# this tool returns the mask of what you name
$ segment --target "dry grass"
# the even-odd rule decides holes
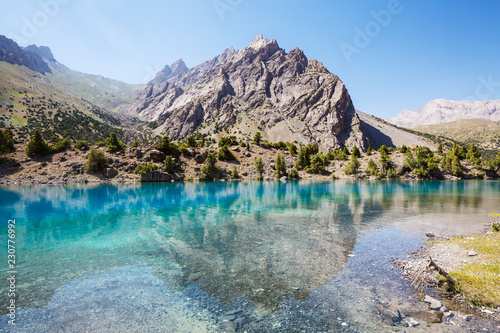
[[[500,307],[500,232],[485,234],[478,234],[468,237],[460,237],[442,241],[444,242],[458,245],[468,251],[472,250],[478,253],[479,260],[473,263],[462,266],[449,273],[457,280],[457,287],[467,300],[477,305],[481,306]]]

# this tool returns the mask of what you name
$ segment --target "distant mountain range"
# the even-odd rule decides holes
[[[408,110],[403,111],[395,117],[386,119],[389,122],[398,126],[408,128],[414,128],[423,125],[432,125],[441,124],[454,121],[468,119],[484,119],[494,121],[500,121],[500,100],[490,101],[453,101],[442,99],[438,99],[428,103],[423,107],[417,110],[412,111]]]

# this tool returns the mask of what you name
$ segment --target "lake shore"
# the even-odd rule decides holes
[[[484,273],[480,267],[488,267],[488,265],[497,265],[497,257],[489,255],[492,243],[498,252],[499,232],[491,232],[491,224],[488,224],[482,233],[470,234],[451,237],[436,237],[431,233],[426,234],[427,242],[419,249],[413,252],[405,260],[393,259],[394,264],[400,269],[403,276],[411,282],[412,286],[421,297],[422,301],[428,304],[428,312],[434,316],[437,322],[443,322],[459,326],[470,320],[472,315],[490,320],[500,331],[500,307],[498,303],[498,295],[491,297],[492,292],[484,291],[491,284],[497,290],[495,282],[489,277],[484,277]],[[472,267],[474,275],[481,275],[484,279],[478,280],[465,274]],[[488,241],[488,247],[483,246],[486,237]],[[484,297],[486,293],[489,297]]]
[[[171,174],[161,171],[163,167],[164,154],[153,148],[126,148],[114,153],[106,152],[104,148],[100,148],[106,155],[109,162],[107,167],[95,173],[88,173],[84,167],[88,150],[80,150],[72,147],[62,152],[35,158],[28,157],[25,152],[26,143],[17,143],[14,151],[4,155],[0,162],[0,185],[53,185],[76,184],[126,184],[160,180],[164,182],[195,181],[199,180],[201,169],[209,152],[217,152],[217,148],[188,148],[185,153],[176,159],[180,166],[176,172]],[[255,170],[255,161],[261,157],[264,166],[263,179],[268,181],[276,180],[274,173],[276,156],[281,153],[284,158],[286,169],[288,173],[294,166],[297,156],[291,154],[287,151],[266,148],[251,144],[250,150],[237,146],[229,148],[235,157],[235,161],[218,161],[217,164],[220,168],[220,175],[214,180],[241,180],[245,181],[256,180],[258,176]],[[336,160],[329,162],[324,171],[317,173],[310,173],[303,170],[298,170],[299,179],[324,181],[334,179],[354,180],[358,179],[375,180],[380,178],[371,174],[367,170],[370,159],[380,166],[381,155],[376,151],[368,156],[364,154],[358,159],[360,164],[359,171],[354,175],[346,175],[345,170],[350,160]],[[395,150],[389,154],[391,168],[396,171],[395,179],[406,180],[422,180],[495,179],[499,177],[495,172],[476,169],[470,162],[462,161],[465,176],[460,178],[443,170],[437,175],[425,178],[417,175],[412,172],[406,172],[404,168],[404,161],[407,155]],[[153,177],[142,177],[136,173],[136,166],[149,163],[158,167],[157,175]],[[238,174],[238,179],[231,179],[231,173],[235,168]],[[288,180],[288,177],[281,177],[280,180]]]

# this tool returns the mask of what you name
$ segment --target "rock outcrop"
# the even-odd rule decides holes
[[[485,119],[493,121],[500,121],[500,100],[490,101],[454,101],[442,99],[438,99],[428,103],[423,107],[417,110],[405,110],[393,118],[385,119],[389,122],[401,127],[411,128],[422,125],[433,125],[466,119]]]
[[[52,62],[56,62],[56,60],[50,48],[46,46],[38,46],[34,44],[33,44],[23,48],[23,49],[28,52],[36,53],[37,54],[42,58],[48,61]]]
[[[296,48],[288,53],[280,48],[276,40],[265,39],[260,34],[249,46],[236,52],[232,48],[215,58],[183,73],[175,78],[171,77],[160,83],[154,83],[145,88],[133,105],[131,110],[147,121],[159,121],[155,134],[167,133],[172,139],[182,138],[196,131],[215,132],[235,126],[239,126],[239,131],[249,136],[258,131],[264,132],[270,141],[295,141],[303,143],[317,142],[322,149],[358,146],[364,149],[368,147],[368,142],[345,85],[336,75],[331,73],[318,61],[308,59],[300,49]]]
[[[14,41],[4,36],[0,35],[0,61],[4,61],[9,63],[17,65],[24,66],[34,71],[44,74],[52,71],[47,64],[38,53],[36,53],[24,50]]]

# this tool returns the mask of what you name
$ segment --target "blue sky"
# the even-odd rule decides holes
[[[405,109],[416,109],[437,98],[487,100],[500,99],[500,2],[492,0],[488,1],[373,0],[369,1],[323,0],[312,1],[212,0],[173,1],[167,0],[120,1],[116,0],[28,0],[20,1],[0,0],[0,32],[24,46],[29,44],[46,45],[51,48],[57,60],[73,69],[88,73],[97,74],[131,83],[146,83],[158,70],[182,57],[188,66],[192,67],[219,54],[227,47],[244,48],[261,32],[265,37],[277,39],[280,46],[288,51],[298,46],[308,57],[322,61],[331,72],[339,75],[346,85],[357,109],[381,117],[391,117]]]

